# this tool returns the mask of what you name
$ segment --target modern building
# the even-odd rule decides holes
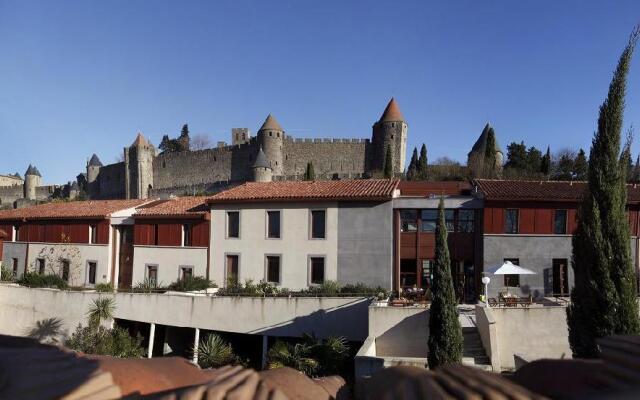
[[[211,197],[207,202],[211,207],[211,278],[218,283],[252,280],[256,282],[263,280],[290,289],[302,289],[331,280],[342,284],[357,283],[390,288],[392,279],[392,199],[396,192],[397,180],[370,180],[313,181],[290,181],[265,183],[249,182]]]
[[[72,286],[92,286],[98,283],[107,283],[112,281],[114,271],[118,271],[119,264],[128,262],[127,253],[130,234],[133,221],[131,216],[137,208],[148,201],[142,200],[110,200],[106,201],[68,202],[51,203],[19,209],[0,211],[0,230],[6,232],[8,237],[4,241],[2,254],[3,266],[10,269],[18,278],[26,272],[51,273],[58,274]]]

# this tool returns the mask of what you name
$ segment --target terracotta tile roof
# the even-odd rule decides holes
[[[395,99],[391,98],[382,115],[379,122],[396,121],[404,121],[404,118]]]
[[[477,179],[474,182],[485,199],[490,200],[535,201],[569,201],[571,202],[580,201],[582,195],[586,188],[586,182],[582,181],[544,181],[522,180],[495,180]],[[640,185],[628,185],[628,203],[636,203],[640,202]]]
[[[136,138],[130,147],[143,146],[148,146],[149,144],[148,140],[147,140],[141,132],[138,132]]]
[[[382,201],[391,199],[399,181],[395,179],[370,179],[366,180],[307,181],[285,181],[260,183],[256,182],[249,182],[217,194],[208,199],[207,203],[251,202],[260,201],[302,201],[325,200],[341,201],[356,200],[375,200]]]
[[[51,219],[101,219],[109,217],[111,214],[117,211],[139,206],[150,201],[141,199],[134,199],[132,200],[98,200],[48,203],[24,208],[0,211],[0,220],[28,220]]]
[[[205,218],[207,213],[209,212],[209,207],[206,202],[209,197],[203,196],[190,197],[182,197],[159,201],[147,207],[140,208],[134,215],[134,218],[153,218],[184,217]]]
[[[467,181],[439,181],[435,182],[431,181],[399,181],[398,188],[400,191],[400,197],[425,197],[446,195],[447,196],[470,196],[472,189],[472,185]]]

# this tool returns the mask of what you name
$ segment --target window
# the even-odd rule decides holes
[[[266,282],[278,284],[280,283],[280,256],[266,256]]]
[[[156,265],[147,265],[147,279],[149,284],[153,286],[157,286],[158,284],[158,266]]]
[[[227,238],[239,238],[239,211],[228,211],[227,214]]]
[[[193,278],[193,266],[181,266],[180,269],[179,273],[180,273],[179,279],[183,280],[187,280]]]
[[[97,262],[93,261],[89,261],[87,262],[88,268],[87,266],[88,271],[87,274],[88,284],[94,285],[96,282],[96,280]]]
[[[281,238],[280,225],[280,211],[267,211],[267,238]]]
[[[68,260],[63,260],[62,263],[62,278],[63,280],[68,282],[70,274],[70,261]]]
[[[421,288],[427,288],[431,287],[432,283],[433,275],[433,271],[434,261],[430,260],[422,260],[421,283]]]
[[[567,232],[567,210],[555,210],[554,221],[554,234],[566,234]]]
[[[455,227],[454,220],[454,210],[449,209],[445,209],[444,211],[445,217],[445,222],[446,228],[448,232],[454,232]]]
[[[96,244],[97,242],[97,226],[95,225],[90,225],[89,228],[89,243],[92,244]]]
[[[184,224],[182,227],[182,246],[191,246],[192,240],[191,230],[192,226],[188,224]]]
[[[402,288],[409,287],[413,287],[417,285],[416,271],[417,271],[415,259],[402,259],[400,263],[400,283]]]
[[[413,210],[400,210],[401,228],[401,232],[413,232],[417,231],[417,211]]]
[[[553,295],[560,296],[569,295],[568,278],[568,264],[567,259],[552,259],[552,285]]]
[[[325,280],[325,257],[310,257],[310,284],[323,284]]]
[[[15,242],[16,241],[18,240],[18,226],[13,226],[12,228],[12,232],[11,241]]]
[[[520,275],[503,275],[504,279],[504,286],[509,287],[519,287],[520,285],[519,278],[520,280]],[[520,262],[518,258],[506,258],[505,257],[504,262],[510,261],[512,264],[520,266]]]
[[[159,242],[159,228],[158,224],[154,224],[156,225],[153,225],[153,230],[154,234],[153,245],[158,246]]]
[[[19,264],[18,258],[12,258],[12,268],[13,276],[16,277],[18,276],[18,262]]]
[[[326,210],[311,210],[311,225],[312,223],[311,232],[311,239],[326,239],[325,224]]]
[[[437,209],[427,209],[421,211],[421,232],[435,232],[437,223]]]
[[[518,209],[505,209],[505,233],[510,234],[518,234]]]
[[[41,274],[41,275],[45,273],[45,259],[43,258],[39,258],[37,259],[36,260],[36,266],[39,274]]]
[[[239,259],[238,255],[227,255],[226,260],[226,276],[228,285],[234,285],[238,284],[239,278]]]
[[[460,209],[458,212],[458,232],[467,233],[474,233],[474,221],[475,211],[468,209]]]

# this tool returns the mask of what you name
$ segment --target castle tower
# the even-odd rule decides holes
[[[393,97],[388,104],[379,120],[373,125],[372,142],[373,149],[371,163],[371,170],[382,170],[383,168],[387,147],[391,148],[393,160],[393,169],[394,173],[399,173],[403,172],[406,158],[406,146],[408,127],[396,101]]]
[[[263,150],[270,167],[271,167],[273,175],[278,176],[283,175],[283,142],[285,133],[281,126],[270,113],[257,133],[258,142]]]
[[[266,156],[261,146],[252,167],[253,171],[253,180],[256,182],[271,182],[273,173]]]
[[[149,193],[153,186],[153,162],[156,151],[153,145],[139,132],[131,147],[124,149],[125,167],[125,190],[127,199],[144,199],[149,197]]]
[[[467,163],[470,167],[474,163],[474,159],[477,158],[483,159],[485,154],[488,138],[490,133],[492,133],[495,139],[496,161],[496,167],[501,169],[503,162],[504,156],[496,137],[493,127],[487,122],[481,134],[477,140],[474,144],[471,150],[468,154],[468,159]]]
[[[90,198],[95,198],[99,197],[99,184],[97,181],[100,170],[103,165],[95,152],[87,163],[87,193]]]
[[[37,168],[30,164],[25,174],[24,184],[23,188],[24,194],[24,198],[28,200],[36,200],[36,188],[41,186],[42,180],[41,175]]]

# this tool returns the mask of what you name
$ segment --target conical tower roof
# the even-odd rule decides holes
[[[37,168],[30,164],[29,164],[28,168],[25,173],[25,177],[28,175],[32,175],[41,177],[40,173]]]
[[[262,147],[260,147],[254,163],[252,168],[257,168],[261,167],[266,168],[271,168],[264,152],[263,151]]]
[[[263,124],[259,130],[259,131],[264,130],[284,131],[283,130],[283,129],[276,119],[270,114],[269,114]]]
[[[130,147],[147,146],[149,145],[149,143],[147,139],[145,138],[141,132],[138,132],[138,133],[135,140]]]
[[[89,166],[95,166],[102,167],[103,165],[100,160],[98,156],[94,153],[89,161]]]
[[[502,152],[502,151],[498,143],[497,138],[493,129],[489,123],[487,123],[484,128],[481,134],[473,146],[469,154],[473,153],[477,153],[484,154],[486,150],[487,141],[490,132],[494,132],[495,144],[495,148],[496,152]]]
[[[380,118],[379,122],[400,121],[405,121],[403,116],[395,99],[392,97],[385,109],[381,117]]]

